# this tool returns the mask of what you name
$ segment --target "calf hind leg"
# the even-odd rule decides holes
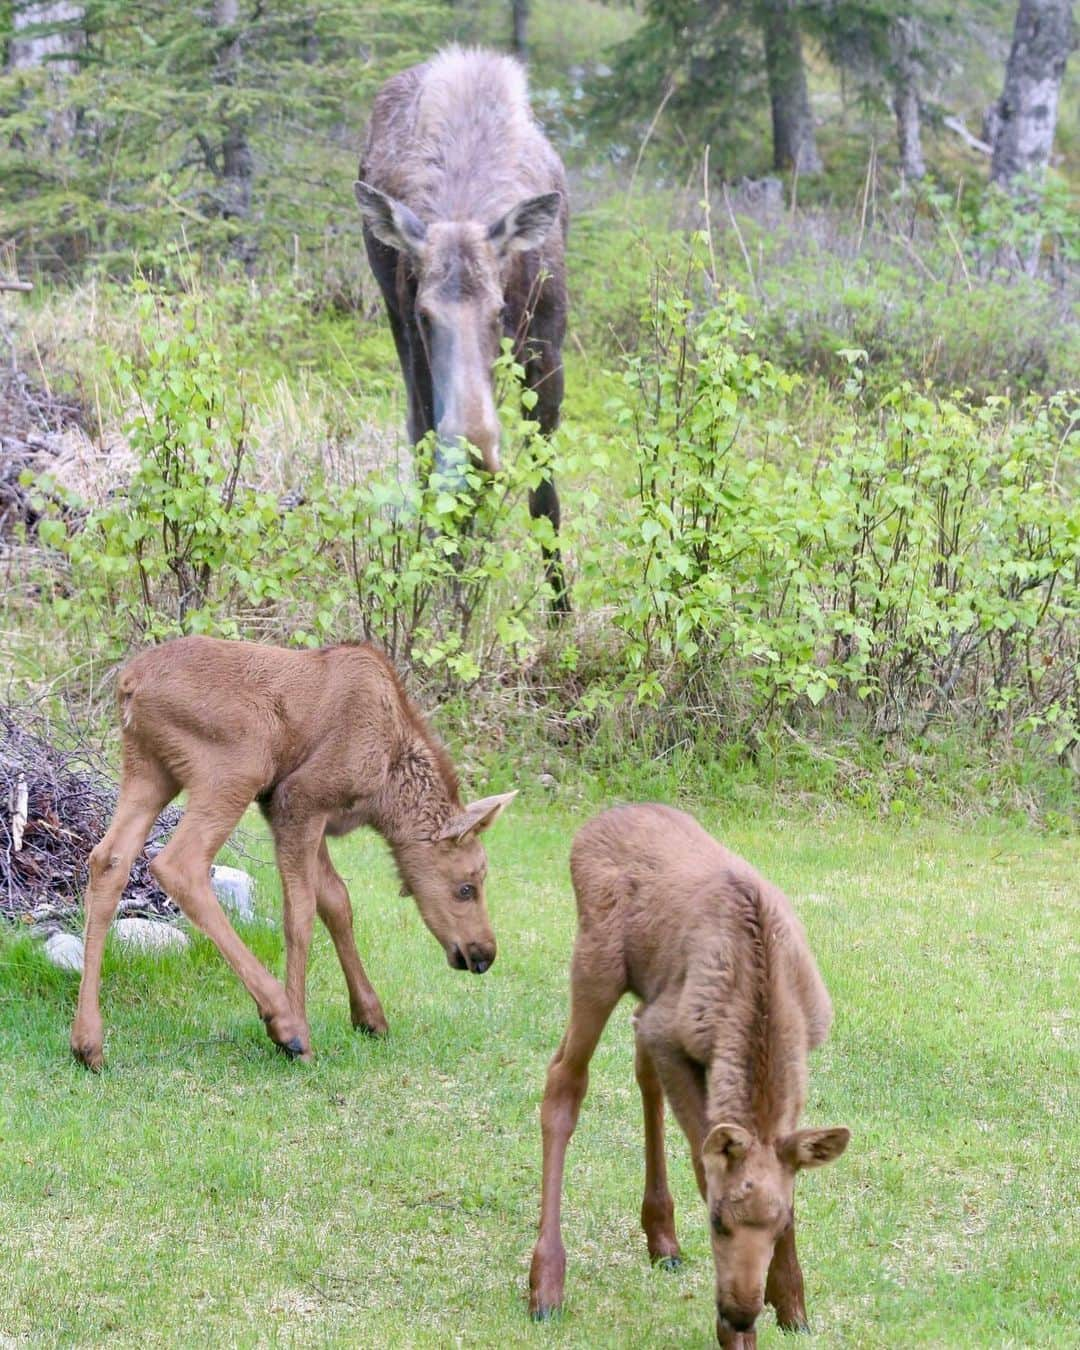
[[[375,1035],[385,1034],[388,1028],[385,1016],[377,995],[367,977],[356,947],[351,903],[345,883],[332,864],[324,837],[318,852],[317,897],[318,914],[331,935],[347,984],[353,1028]]]
[[[176,793],[176,786],[155,770],[135,765],[127,759],[115,814],[105,836],[92,850],[89,861],[89,879],[85,895],[84,961],[76,1013],[70,1033],[71,1049],[76,1059],[95,1072],[103,1067],[103,1034],[100,1006],[101,965],[107,932],[134,863],[157,817]]]
[[[150,865],[154,876],[194,925],[211,939],[252,996],[271,1039],[291,1056],[305,1056],[310,1052],[304,1018],[295,1012],[283,987],[252,954],[231,926],[210,884],[210,865],[255,794],[236,790],[230,795],[219,790],[215,796],[193,797],[172,840]]]

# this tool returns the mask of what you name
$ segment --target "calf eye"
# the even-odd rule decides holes
[[[464,901],[469,901],[475,899],[476,895],[476,890],[475,886],[469,883],[462,883],[457,890],[457,898]]]

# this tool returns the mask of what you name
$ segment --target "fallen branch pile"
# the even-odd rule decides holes
[[[19,371],[0,372],[0,537],[9,532],[18,522],[32,529],[37,519],[30,502],[30,491],[19,481],[26,470],[38,475],[62,450],[61,436],[65,429],[82,424],[82,411],[75,402],[38,388]]]
[[[92,748],[63,751],[50,744],[43,718],[0,707],[0,918],[36,924],[42,930],[81,927],[81,902],[87,879],[89,853],[107,828],[116,804],[117,790]],[[175,919],[179,912],[149,874],[148,860],[162,846],[180,819],[180,810],[171,806],[157,820],[145,849],[136,861],[118,912],[123,915]]]

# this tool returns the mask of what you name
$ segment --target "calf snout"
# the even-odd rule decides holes
[[[467,970],[475,974],[484,974],[495,961],[496,952],[495,943],[491,943],[469,943],[464,946],[456,943],[448,950],[448,963],[455,969],[463,971]]]
[[[495,960],[496,950],[493,943],[470,943],[467,948],[468,964],[470,971],[475,974],[483,974],[488,970]]]
[[[763,1304],[759,1301],[752,1305],[724,1303],[717,1302],[718,1326],[718,1336],[722,1326],[736,1333],[748,1332],[753,1328],[757,1318],[761,1313]]]

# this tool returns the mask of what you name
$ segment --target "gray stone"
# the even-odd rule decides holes
[[[214,892],[224,908],[237,918],[247,921],[255,920],[254,893],[253,878],[242,869],[217,865],[211,868],[211,882]]]
[[[186,934],[169,924],[140,918],[125,918],[114,921],[112,931],[116,942],[123,948],[130,950],[152,951],[179,950],[186,948],[190,941]]]
[[[82,938],[63,931],[54,933],[44,942],[44,950],[47,958],[57,969],[78,973],[83,971],[84,949]]]

